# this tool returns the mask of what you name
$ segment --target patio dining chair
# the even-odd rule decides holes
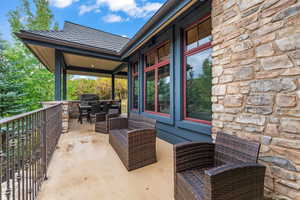
[[[96,117],[97,114],[99,114],[103,113],[101,106],[101,104],[99,103],[94,103],[92,104],[91,105],[90,115],[91,121],[92,123],[93,121]]]
[[[87,121],[90,122],[91,120],[89,110],[88,108],[83,108],[83,106],[78,104],[79,115],[78,118],[78,123],[79,121],[81,125],[83,122],[83,118],[87,118]]]
[[[247,141],[234,136],[223,133],[218,133],[215,144],[213,143],[209,143],[193,142],[178,144],[174,146],[174,187],[174,194],[175,200],[259,200],[263,200],[265,167],[257,162],[260,147],[259,143]]]

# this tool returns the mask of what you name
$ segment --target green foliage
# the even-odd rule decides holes
[[[1,74],[7,78],[6,83],[10,83],[11,87],[5,87],[5,93],[10,95],[10,99],[8,100],[3,99],[4,103],[2,103],[2,117],[20,113],[26,111],[30,111],[38,108],[41,106],[40,102],[43,101],[53,100],[54,92],[54,76],[43,66],[40,63],[31,53],[28,48],[24,46],[22,42],[20,42],[14,34],[22,29],[37,30],[48,30],[53,28],[53,16],[49,8],[49,4],[47,0],[33,0],[34,8],[33,10],[28,0],[21,0],[21,5],[14,10],[11,10],[8,14],[8,20],[14,41],[12,45],[2,44],[2,59],[6,61],[2,65],[2,69]],[[18,104],[22,109],[8,105],[9,102],[16,106]],[[4,89],[2,89],[1,96],[3,95]],[[54,28],[58,28],[57,23]]]
[[[81,94],[90,93],[99,95],[100,99],[111,99],[111,78],[107,78],[103,77],[104,78],[90,79],[76,79],[68,78],[67,86],[68,96],[67,95],[68,100],[78,100]],[[127,99],[127,80],[125,79],[115,79],[115,93],[116,99],[123,99],[121,100]]]
[[[20,6],[13,10],[7,14],[12,36],[14,40],[13,44],[9,45],[0,39],[1,59],[1,65],[0,96],[1,100],[0,105],[0,117],[4,117],[36,109],[41,106],[40,102],[45,101],[49,101],[54,99],[54,75],[43,66],[40,63],[24,44],[18,40],[14,33],[18,32],[23,29],[28,30],[48,30],[52,29],[56,30],[60,29],[58,23],[54,23],[54,17],[49,7],[49,0],[33,0],[33,5],[27,0],[20,0]],[[111,78],[99,78],[94,80],[86,79],[72,79],[72,76],[68,76],[68,100],[74,100],[84,93],[91,93],[98,94],[101,99],[111,99]],[[123,79],[116,79],[116,98],[124,100],[127,99],[127,81]]]
[[[5,57],[3,55],[3,50],[1,50],[0,55],[0,118],[4,118],[5,117],[23,112],[25,110],[22,104],[22,100],[24,95],[24,90],[23,92],[24,85],[20,82],[18,81],[20,78],[15,68],[12,67],[12,63],[9,63]]]

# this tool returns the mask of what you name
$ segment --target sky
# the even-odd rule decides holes
[[[167,0],[49,0],[50,8],[54,15],[55,19],[59,24],[62,29],[64,21],[68,21],[109,32],[131,38],[163,4]],[[7,13],[11,10],[14,10],[20,4],[21,0],[0,0],[0,31],[4,39],[11,41],[10,31],[7,17]]]

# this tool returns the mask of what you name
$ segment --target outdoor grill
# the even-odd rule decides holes
[[[79,99],[80,99],[80,103],[86,105],[90,105],[94,103],[95,103],[100,100],[99,96],[95,94],[82,94]]]

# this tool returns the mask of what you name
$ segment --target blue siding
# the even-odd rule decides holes
[[[183,120],[183,90],[182,86],[183,84],[182,76],[183,72],[182,67],[183,57],[182,52],[183,40],[182,42],[183,29],[198,19],[210,12],[210,3],[205,5],[200,5],[194,7],[187,13],[173,24],[156,36],[152,41],[152,43],[147,44],[139,50],[138,56],[139,60],[139,80],[140,84],[139,99],[139,106],[138,113],[145,116],[153,118],[157,120],[157,129],[158,137],[173,144],[186,141],[200,141],[207,142],[211,141],[211,126],[194,122]],[[143,112],[144,108],[144,60],[143,61],[144,53],[154,46],[166,40],[170,40],[170,81],[171,85],[170,90],[170,117],[167,117]],[[129,96],[129,102],[131,103],[132,94],[130,89]],[[131,80],[131,70],[129,70],[129,80]]]

